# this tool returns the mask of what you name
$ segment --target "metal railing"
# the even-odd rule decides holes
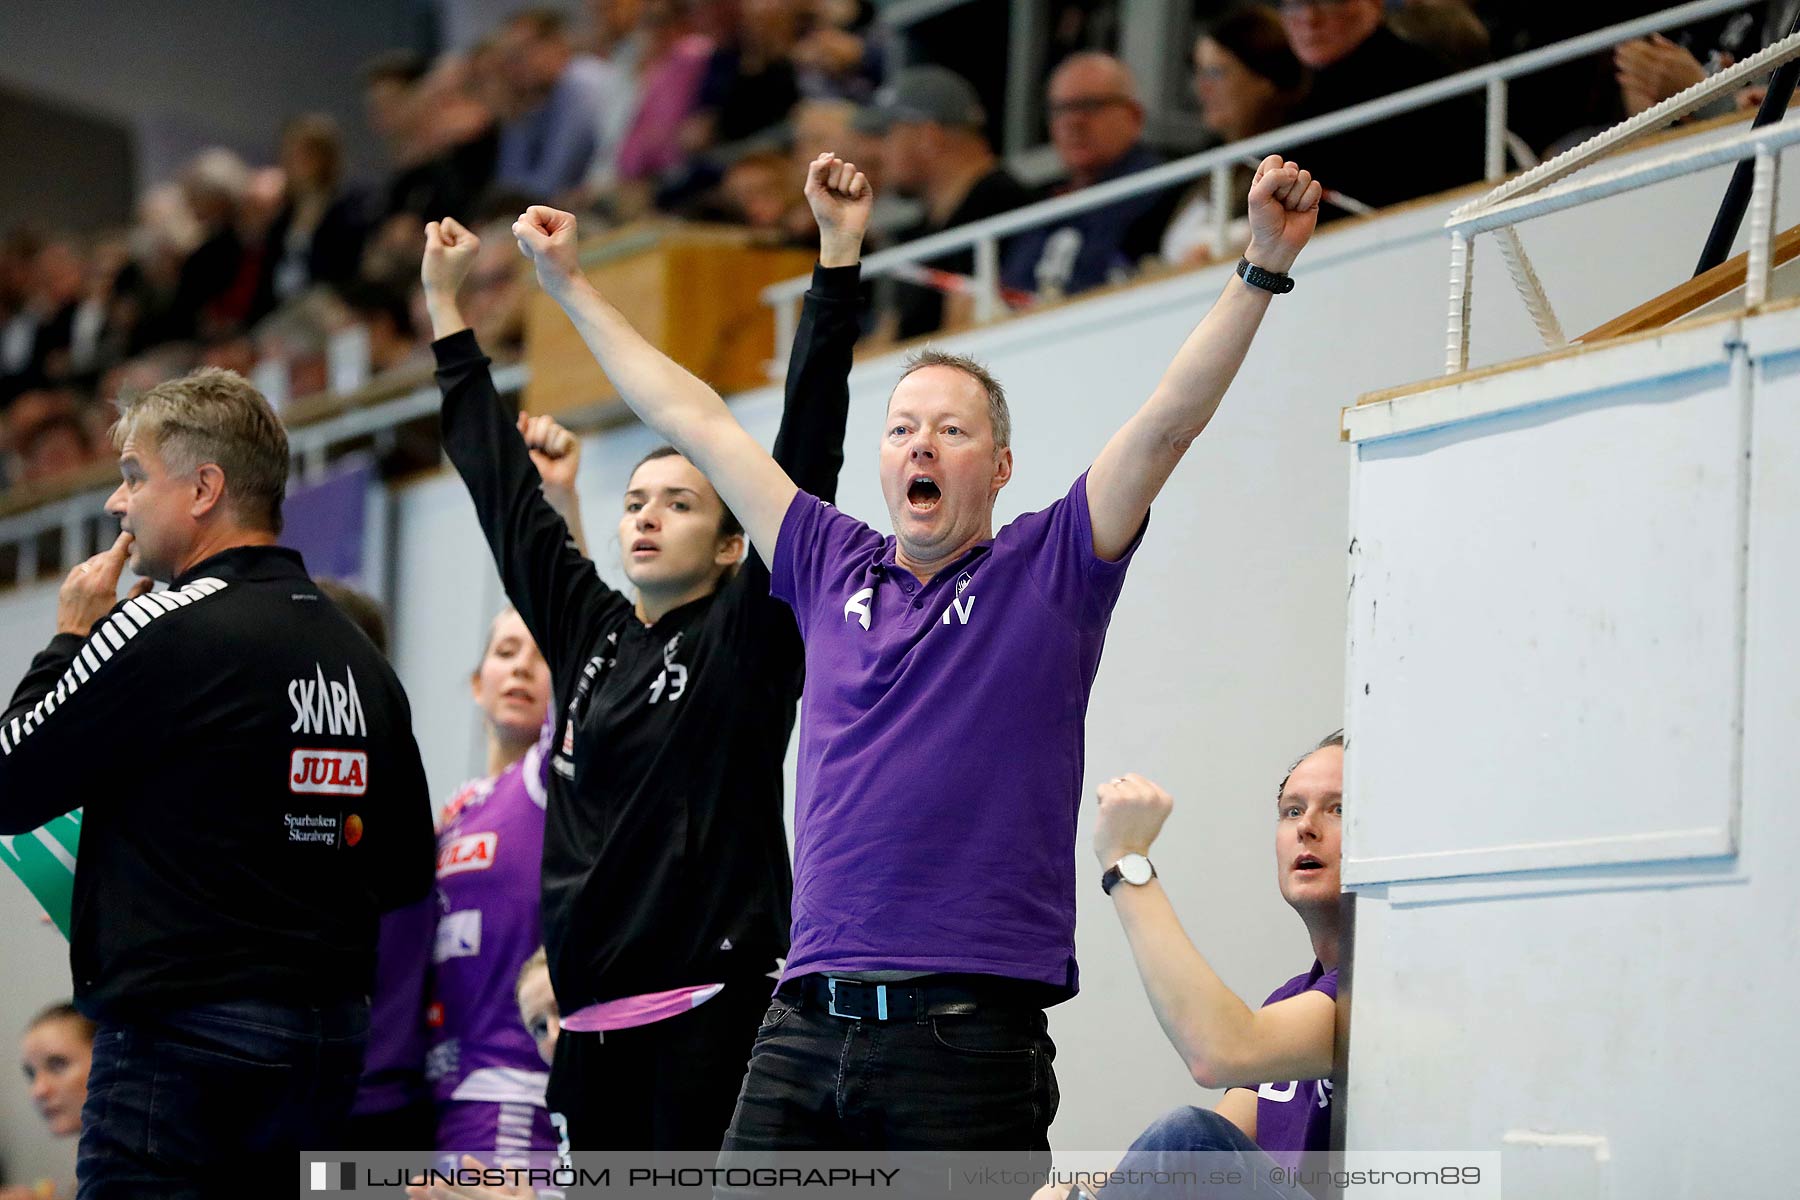
[[[442,400],[436,384],[419,387],[396,397],[347,410],[288,430],[293,479],[302,482],[320,477],[334,453],[409,422],[437,412]],[[116,477],[103,486],[82,488],[25,511],[0,518],[0,547],[14,547],[18,556],[14,574],[19,585],[29,583],[39,575],[41,540],[47,534],[56,534],[53,556],[65,570],[86,553],[88,524],[101,514],[103,504],[117,485]],[[528,377],[527,365],[519,363],[493,367],[494,384],[501,395],[510,395],[523,389]]]
[[[1521,221],[1728,162],[1755,159],[1750,201],[1751,230],[1747,255],[1746,304],[1753,307],[1766,298],[1778,164],[1775,152],[1797,140],[1794,118],[1766,125],[1572,184],[1557,182],[1676,120],[1699,110],[1763,74],[1800,57],[1800,33],[1794,33],[1456,209],[1445,225],[1452,241],[1445,374],[1455,374],[1467,369],[1473,292],[1474,238],[1479,232],[1494,232],[1500,254],[1544,344],[1553,349],[1569,344],[1515,227]]]
[[[999,243],[1003,238],[1093,209],[1210,175],[1214,245],[1224,245],[1229,221],[1233,169],[1242,161],[1333,135],[1477,91],[1485,92],[1485,175],[1490,182],[1502,179],[1506,171],[1508,83],[1516,78],[1600,52],[1619,43],[1754,5],[1747,0],[1695,0],[1687,3],[1305,121],[1059,197],[951,229],[870,255],[863,260],[863,276],[872,278],[955,251],[973,248],[973,307],[977,324],[989,323],[1004,312],[999,279]],[[763,302],[775,309],[777,327],[772,370],[779,376],[798,323],[798,302],[810,283],[803,275],[768,286],[762,293]]]

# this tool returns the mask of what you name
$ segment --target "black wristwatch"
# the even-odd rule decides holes
[[[1285,294],[1293,290],[1295,282],[1289,274],[1272,272],[1256,266],[1248,262],[1247,258],[1240,258],[1236,273],[1249,285],[1277,295]]]

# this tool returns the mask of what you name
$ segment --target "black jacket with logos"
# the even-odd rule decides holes
[[[633,601],[600,579],[542,493],[539,478],[472,333],[465,330],[435,342],[446,452],[467,485],[509,598],[536,640],[551,670],[558,721],[550,770],[542,876],[542,920],[553,989],[565,1015],[590,1004],[683,986],[755,980],[768,974],[788,948],[792,884],[783,814],[783,768],[803,679],[804,649],[790,608],[769,594],[769,571],[753,552],[717,592],[673,609],[650,627],[636,617]],[[815,268],[789,362],[785,406],[772,454],[801,489],[828,500],[835,496],[848,404],[848,378],[859,318],[859,267]]]
[[[83,809],[72,910],[71,959],[77,1006],[96,1019],[130,1019],[191,1004],[248,999],[307,1006],[367,995],[371,986],[379,912],[426,896],[433,881],[434,843],[428,789],[404,692],[384,656],[311,581],[297,552],[277,547],[241,546],[201,561],[161,592],[123,601],[84,638],[60,633],[37,655],[0,723],[0,835],[22,835],[77,806]]]

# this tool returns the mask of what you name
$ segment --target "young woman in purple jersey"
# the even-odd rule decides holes
[[[441,814],[438,831],[437,916],[431,1000],[427,1015],[431,1038],[426,1075],[433,1088],[438,1117],[434,1147],[450,1156],[473,1152],[498,1165],[527,1165],[532,1153],[554,1151],[560,1141],[543,1103],[548,1076],[532,1038],[520,1024],[512,984],[540,942],[538,891],[544,827],[550,676],[543,658],[518,613],[509,607],[493,620],[481,662],[471,676],[471,692],[489,731],[487,775],[462,786]]]

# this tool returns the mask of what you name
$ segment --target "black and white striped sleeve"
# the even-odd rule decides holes
[[[94,626],[87,639],[60,633],[35,658],[0,721],[0,835],[22,834],[95,799],[96,789],[126,777],[140,747],[158,735],[158,679],[167,687],[183,668],[170,641],[146,633],[160,619],[227,586],[220,580],[199,580],[178,591],[155,593],[122,602]]]

